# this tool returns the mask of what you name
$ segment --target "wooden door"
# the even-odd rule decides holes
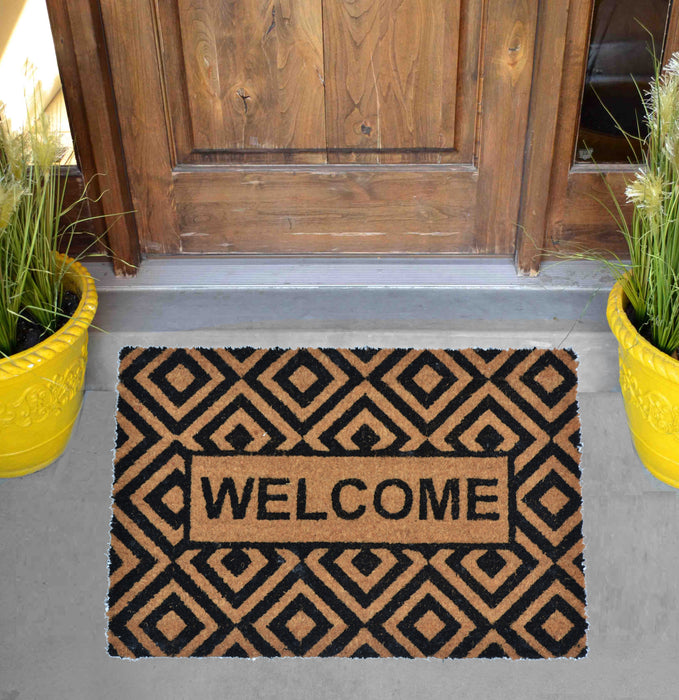
[[[509,256],[514,253],[538,14],[539,0],[99,0],[127,170],[142,251],[148,254],[207,253],[250,254],[484,254]]]

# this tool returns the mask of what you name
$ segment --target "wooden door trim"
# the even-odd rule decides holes
[[[77,196],[81,195],[86,183],[91,213],[99,218],[92,222],[96,234],[103,237],[110,250],[111,260],[116,274],[124,276],[133,275],[140,260],[140,251],[122,144],[98,0],[46,0],[72,135],[81,171],[73,171],[69,176],[75,183],[68,188]]]
[[[548,212],[550,204],[550,186],[557,147],[557,124],[559,120],[561,91],[566,51],[566,40],[571,0],[554,0],[550,2],[541,3],[539,8],[533,81],[532,82],[526,153],[523,168],[521,207],[518,221],[515,260],[517,271],[521,274],[537,275],[544,247]]]
[[[625,216],[631,219],[632,207],[626,200],[624,193],[626,181],[630,179],[637,166],[624,163],[603,164],[573,163],[580,118],[580,99],[578,99],[576,112],[570,125],[571,139],[568,160],[559,166],[564,189],[555,194],[553,210],[545,243],[547,254],[551,252],[590,250],[627,257],[629,253],[624,237],[619,233],[618,225],[605,208],[612,206],[611,191],[620,205]],[[670,54],[679,49],[679,2],[671,2],[664,39],[663,62],[669,59]],[[587,28],[582,59],[578,97],[581,98],[591,30],[591,21]]]
[[[171,125],[166,121],[165,94],[156,34],[156,9],[154,0],[89,0],[100,5],[118,113],[122,142],[127,144],[126,163],[136,222],[144,252],[170,254],[179,252],[179,245],[171,170],[175,157],[170,136]]]
[[[482,110],[479,121],[478,144],[479,191],[477,198],[476,226],[478,239],[485,243],[480,249],[487,254],[512,255],[515,249],[516,227],[519,213],[521,185],[532,79],[538,11],[539,2],[535,0],[503,0],[495,3],[489,0],[484,3],[484,36],[482,46]]]

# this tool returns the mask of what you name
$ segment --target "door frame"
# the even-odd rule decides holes
[[[138,235],[130,190],[115,98],[111,81],[109,61],[99,4],[98,0],[47,0],[47,6],[64,95],[78,166],[65,168],[64,173],[67,177],[67,204],[77,201],[87,186],[90,214],[96,218],[91,222],[93,231],[106,245],[116,276],[133,276],[141,260]],[[91,242],[91,238],[76,242],[76,250]]]

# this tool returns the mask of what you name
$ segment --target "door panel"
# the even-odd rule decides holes
[[[398,163],[403,162],[445,162],[455,159],[455,100],[458,76],[457,66],[460,25],[460,0],[407,0],[395,3],[388,0],[360,0],[356,2],[325,2],[324,7],[324,44],[327,60],[326,75],[328,147],[330,162]]]
[[[192,150],[203,151],[218,150],[237,151],[293,149],[298,150],[325,150],[325,134],[321,0],[296,0],[292,2],[224,2],[220,0],[178,0],[181,46],[167,45],[167,51],[178,50],[186,76],[186,92],[190,118]]]
[[[352,254],[510,254],[514,251],[539,2],[533,0],[100,0],[125,152],[143,250],[147,253]]]
[[[177,171],[175,183],[182,253],[226,252],[280,253],[282,244],[286,253],[365,253],[394,250],[406,253],[438,253],[454,250],[474,251],[476,244],[474,221],[469,212],[474,210],[478,179],[472,166],[457,172],[453,180],[449,171],[384,170],[374,167],[357,170],[286,170],[275,174],[257,169],[243,168],[227,172],[211,169]]]

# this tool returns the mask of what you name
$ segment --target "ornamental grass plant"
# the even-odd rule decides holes
[[[630,306],[628,313],[632,322],[641,334],[658,349],[678,359],[679,345],[679,53],[675,53],[664,68],[656,65],[656,73],[647,93],[643,95],[643,118],[648,133],[643,137],[623,133],[632,146],[632,138],[641,142],[643,155],[634,179],[628,183],[625,191],[627,202],[633,205],[631,221],[628,225],[621,207],[609,189],[614,205],[609,210],[616,220],[628,246],[630,263],[624,263],[618,259],[608,260],[595,256],[607,265],[621,285]]]
[[[75,202],[67,204],[65,198],[67,179],[57,160],[62,149],[56,132],[42,109],[41,99],[34,99],[25,125],[21,131],[13,131],[0,109],[0,357],[7,357],[29,347],[52,334],[71,316],[78,302],[64,287],[64,280],[72,263],[64,257],[55,255],[59,249],[68,254],[77,226],[96,217],[80,215],[88,210],[84,206],[88,200],[86,192]]]

